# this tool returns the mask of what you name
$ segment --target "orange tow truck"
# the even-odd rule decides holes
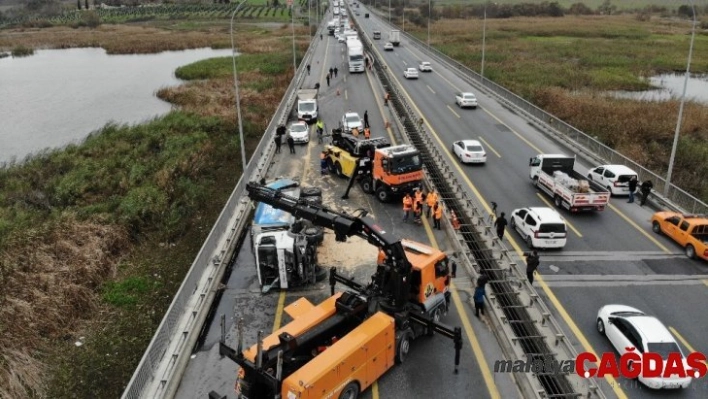
[[[382,202],[389,202],[395,197],[403,195],[421,186],[424,175],[422,168],[422,160],[419,152],[414,146],[406,144],[393,146],[383,138],[375,138],[362,140],[348,133],[344,133],[339,129],[332,129],[332,144],[325,147],[328,155],[327,161],[331,172],[350,178],[349,185],[343,198],[347,198],[348,193],[354,182],[358,181],[363,191],[370,194],[374,194]]]
[[[651,222],[653,231],[658,234],[665,234],[677,243],[684,248],[687,258],[700,258],[708,261],[708,217],[697,215],[685,215],[680,213],[664,211],[655,213],[652,217]]]
[[[438,334],[453,339],[455,351],[454,373],[458,371],[462,342],[461,327],[451,328],[438,322],[447,313],[450,302],[449,286],[451,277],[447,257],[443,252],[423,244],[392,237],[364,213],[356,216],[338,213],[323,206],[305,202],[263,185],[248,183],[247,188],[249,198],[289,212],[293,215],[334,231],[336,240],[342,242],[352,236],[357,236],[380,248],[376,271],[368,284],[364,285],[337,273],[336,267],[330,270],[331,296],[316,306],[303,297],[284,309],[294,320],[267,337],[258,336],[257,343],[243,351],[243,324],[239,323],[238,346],[235,350],[226,345],[224,332],[220,343],[220,355],[229,357],[239,365],[236,388],[239,399],[304,399],[327,398],[354,399],[393,366],[404,362],[410,349],[410,342],[418,337]],[[335,293],[336,283],[344,284],[350,290]]]

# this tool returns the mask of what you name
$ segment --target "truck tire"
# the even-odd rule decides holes
[[[400,335],[397,339],[396,348],[396,355],[395,362],[398,364],[402,364],[406,359],[408,355],[410,349],[411,335],[409,331],[405,331],[400,333]]]
[[[346,385],[344,389],[340,392],[339,399],[357,399],[359,396],[360,391],[359,390],[359,386],[357,382],[350,382],[350,383]]]
[[[536,187],[538,187],[539,183],[539,179],[538,177],[534,177],[533,180],[533,185]]]
[[[562,206],[562,198],[560,196],[556,195],[555,197],[554,195],[554,203],[557,208],[561,208]]]
[[[431,319],[437,323],[438,321],[439,323],[442,317],[443,311],[443,310],[440,306],[433,311],[431,315]]]
[[[328,270],[318,265],[317,267],[316,265],[316,274],[315,272],[316,277],[316,281],[319,282],[325,280],[328,276],[329,275]]]
[[[327,164],[328,170],[330,173],[334,174],[336,173],[336,169],[334,163],[330,158],[327,159]]]
[[[362,179],[360,184],[362,189],[365,193],[370,194],[373,192],[373,183],[371,178],[367,177]]]
[[[301,187],[300,192],[300,198],[317,197],[322,197],[322,190],[318,187]]]
[[[383,186],[380,186],[376,191],[376,195],[379,201],[383,203],[385,203],[390,202],[391,198],[391,195],[387,188]]]

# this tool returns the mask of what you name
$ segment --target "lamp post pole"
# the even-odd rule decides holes
[[[427,43],[428,49],[430,46],[430,29],[431,9],[431,0],[428,0],[428,6],[429,4],[428,11],[428,21],[427,32]]]
[[[669,163],[666,181],[664,189],[664,195],[668,197],[670,189],[670,185],[675,158],[681,126],[686,95],[687,85],[690,73],[690,66],[692,58],[692,54],[694,45],[696,21],[696,13],[694,0],[691,0],[692,14],[693,17],[692,22],[692,31],[688,57],[680,105],[673,143]]]
[[[295,12],[294,7],[294,1],[291,1],[291,24],[292,38],[292,42],[293,64],[294,72],[295,74],[297,70],[296,55],[295,37],[294,22],[294,16]]]
[[[389,0],[388,9],[388,21],[390,25],[391,22],[391,0]]]
[[[245,173],[246,167],[246,160],[244,140],[240,102],[239,88],[236,65],[236,56],[234,43],[233,28],[234,17],[246,0],[243,0],[236,8],[233,12],[231,18],[230,29],[232,52],[233,72],[237,114],[238,126],[239,131],[241,152],[242,164],[242,173]]]
[[[485,3],[484,11],[483,26],[483,38],[482,51],[481,70],[480,74],[481,74],[482,83],[484,84],[484,73],[485,57],[486,35],[486,24],[487,8],[487,4]]]

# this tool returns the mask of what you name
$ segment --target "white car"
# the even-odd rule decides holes
[[[404,77],[407,79],[418,79],[418,71],[414,68],[406,68],[408,69],[404,70]]]
[[[394,49],[394,47],[392,43],[388,42],[384,45],[384,50],[387,51],[393,51]]]
[[[604,187],[614,195],[629,195],[629,182],[632,176],[638,177],[637,173],[631,169],[623,165],[603,165],[591,169],[588,175],[588,179],[596,182]]]
[[[432,67],[430,62],[420,62],[419,65],[418,69],[422,72],[432,72]]]
[[[469,92],[456,92],[455,95],[455,101],[457,105],[461,108],[470,107],[476,109],[478,105],[477,98],[473,93]]]
[[[567,232],[565,220],[556,210],[546,207],[528,207],[514,210],[511,215],[509,222],[511,228],[517,231],[525,241],[529,248],[561,248],[565,246],[567,241]]]
[[[453,143],[452,149],[454,153],[462,163],[479,163],[483,164],[486,163],[486,153],[480,142],[476,140],[461,140]]]
[[[290,126],[289,130],[289,134],[293,139],[295,143],[301,143],[305,144],[309,143],[309,127],[307,123],[303,121],[299,121],[297,122],[293,122]]]
[[[620,356],[627,352],[626,348],[636,348],[635,352],[640,356],[644,353],[650,352],[660,354],[665,361],[670,353],[679,353],[684,360],[684,367],[686,367],[686,359],[676,341],[670,332],[657,318],[650,316],[635,308],[624,305],[612,304],[601,307],[597,313],[596,327],[599,333],[606,336]],[[673,375],[668,378],[660,377],[646,378],[639,375],[638,380],[649,388],[656,389],[669,388],[667,389],[686,388],[690,385],[692,378],[688,376],[684,377]]]
[[[345,43],[346,41],[346,36],[345,36],[342,34],[341,33],[338,37],[338,42],[341,43]]]
[[[364,126],[363,125],[363,121],[360,117],[358,113],[354,112],[347,112],[342,118],[341,124],[344,131],[349,132],[354,128],[358,128],[359,132],[363,133]]]

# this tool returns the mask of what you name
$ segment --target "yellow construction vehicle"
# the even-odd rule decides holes
[[[380,248],[376,272],[366,286],[337,273],[336,267],[330,270],[331,297],[316,306],[303,297],[284,309],[294,320],[267,337],[258,334],[257,344],[243,351],[243,324],[239,323],[238,346],[235,350],[226,345],[223,331],[219,351],[240,365],[236,386],[238,397],[242,399],[258,399],[355,398],[394,365],[405,361],[412,339],[439,334],[454,339],[455,355],[454,373],[458,371],[462,341],[461,329],[447,327],[438,321],[449,309],[451,272],[445,253],[426,245],[393,237],[363,212],[355,216],[339,213],[317,204],[308,203],[263,185],[249,183],[246,188],[251,199],[289,212],[293,215],[334,231],[336,240],[342,242],[352,236],[357,236]],[[334,292],[337,282],[350,288],[345,292]]]
[[[358,180],[364,192],[376,195],[381,202],[388,202],[397,196],[401,196],[407,192],[411,192],[422,185],[423,175],[421,155],[414,146],[406,144],[393,146],[385,138],[359,139],[351,134],[343,133],[341,129],[332,129],[332,144],[325,147],[327,155],[327,162],[330,172],[350,179],[350,183],[343,198],[346,198],[353,183]]]

